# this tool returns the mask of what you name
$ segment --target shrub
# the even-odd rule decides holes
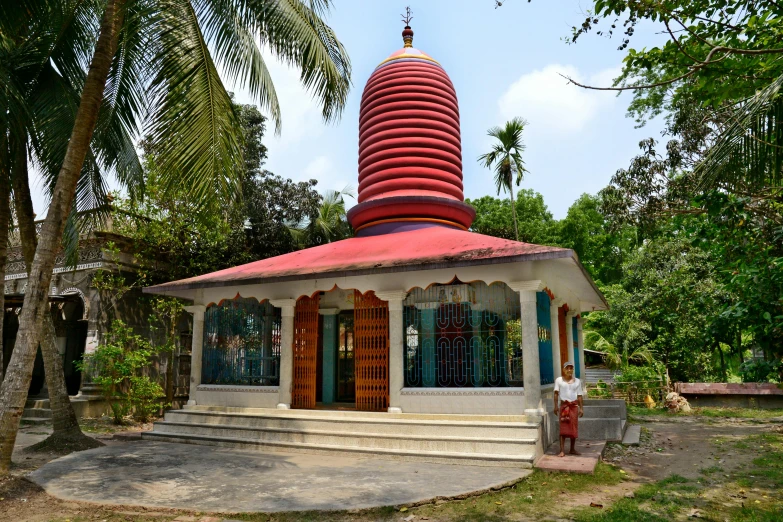
[[[131,412],[139,421],[145,421],[161,407],[160,400],[165,395],[160,385],[143,374],[143,369],[150,365],[153,352],[149,341],[138,335],[133,334],[132,329],[119,320],[115,320],[103,343],[91,354],[86,354],[82,367],[89,367],[93,382],[100,386],[103,396],[110,405],[115,424],[122,424],[123,418]]]
[[[769,361],[761,359],[753,359],[743,363],[740,367],[740,373],[743,382],[780,382],[783,369],[783,362],[776,360]]]

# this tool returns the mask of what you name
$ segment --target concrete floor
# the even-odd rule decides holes
[[[56,498],[100,503],[189,509],[214,512],[262,512],[357,509],[382,506],[406,504],[441,496],[451,497],[515,481],[529,474],[531,470],[497,467],[463,466],[297,453],[247,451],[206,446],[138,441],[75,453],[51,462],[31,474],[30,478]]]

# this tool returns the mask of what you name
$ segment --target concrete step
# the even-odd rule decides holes
[[[531,468],[535,459],[535,445],[530,445],[530,453],[525,455],[482,454],[476,453],[456,453],[433,451],[411,451],[350,446],[340,446],[312,443],[296,443],[265,441],[255,441],[239,438],[199,435],[179,435],[154,431],[142,433],[143,440],[152,440],[185,443],[211,445],[244,449],[257,449],[263,451],[286,451],[334,455],[361,456],[370,456],[391,459],[453,464]]]
[[[624,419],[612,418],[586,418],[584,417],[579,420],[578,426],[579,434],[579,439],[586,440],[601,440],[618,442],[622,440],[625,430],[626,421]]]
[[[588,418],[621,418],[621,408],[616,405],[598,405],[584,404],[584,416],[581,420]]]
[[[262,410],[264,413],[236,413],[207,410],[184,409],[186,410],[171,410],[165,414],[165,422],[190,423],[230,427],[257,428],[306,428],[310,430],[337,432],[388,434],[404,433],[413,436],[428,436],[434,434],[441,436],[454,436],[485,437],[515,439],[536,438],[538,431],[538,423],[522,422],[477,420],[471,416],[439,416],[433,415],[423,416],[415,415],[359,416],[332,415],[333,412],[321,412],[321,415],[302,415],[298,412],[290,410]],[[478,416],[482,418],[489,418],[493,416]],[[435,419],[428,418],[443,417]]]
[[[25,405],[25,408],[31,408],[46,409],[50,408],[50,401],[48,398],[44,399],[32,398],[28,398]]]
[[[52,410],[47,408],[25,408],[22,415],[22,418],[45,418],[52,419]]]
[[[51,424],[51,418],[41,417],[24,417],[20,420],[21,424],[30,425],[42,425]]]
[[[398,413],[376,412],[353,410],[303,409],[289,409],[255,408],[196,405],[186,405],[181,411],[198,411],[228,413],[237,413],[255,415],[307,418],[318,417],[363,419],[379,419],[386,420],[390,419],[411,420],[441,420],[495,422],[535,422],[524,415],[487,415],[463,414]]]
[[[335,432],[306,428],[263,428],[233,427],[205,424],[158,422],[154,424],[154,432],[159,433],[184,436],[204,436],[276,443],[301,444],[312,444],[345,447],[417,452],[467,453],[490,454],[526,455],[535,450],[536,437],[526,439],[516,438],[511,439],[476,437],[456,437],[442,436],[437,430],[428,435],[409,435],[403,431],[395,434],[387,434],[360,432]]]
[[[622,439],[622,444],[625,445],[637,446],[640,444],[641,426],[639,425],[628,425],[628,426]]]

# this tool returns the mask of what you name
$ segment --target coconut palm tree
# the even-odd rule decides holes
[[[517,117],[505,123],[505,127],[494,127],[488,130],[488,135],[496,139],[491,151],[478,157],[478,161],[486,167],[494,169],[495,174],[494,178],[498,196],[501,191],[509,192],[514,225],[515,239],[519,240],[518,226],[516,211],[516,205],[513,184],[519,185],[523,178],[524,173],[528,172],[524,165],[522,154],[525,149],[522,139],[522,133],[528,122],[522,118]]]
[[[188,187],[194,200],[207,203],[217,198],[232,199],[238,195],[242,177],[241,142],[242,132],[230,98],[217,71],[220,66],[229,78],[247,87],[280,128],[280,113],[273,85],[256,39],[279,57],[302,70],[301,82],[321,100],[326,121],[337,117],[344,106],[350,84],[350,64],[344,49],[322,18],[332,6],[330,0],[202,0],[108,0],[104,3],[74,0],[75,4],[93,5],[98,14],[96,42],[90,32],[57,36],[72,39],[75,59],[56,68],[82,89],[68,143],[54,179],[50,202],[30,271],[16,344],[0,393],[0,474],[7,473],[41,331],[55,258],[67,218],[71,213],[77,186],[98,127],[104,122],[118,121],[137,136],[137,123],[145,119],[162,168],[171,184]],[[3,2],[0,14],[0,35],[20,35],[29,42],[40,36],[38,20],[46,20],[50,10],[63,2],[52,0],[22,0],[12,3]],[[7,93],[0,102],[11,104],[16,94]],[[119,163],[114,168],[119,179],[127,174]],[[90,20],[90,11],[85,9],[84,18]]]
[[[13,192],[15,223],[21,242],[23,258],[29,274],[37,242],[28,173],[28,160],[32,157],[44,174],[56,173],[68,144],[69,132],[73,124],[75,108],[79,101],[79,85],[71,85],[69,77],[59,72],[73,67],[73,41],[61,35],[84,33],[88,28],[89,16],[95,3],[63,2],[50,9],[47,16],[15,33],[15,38],[5,38],[0,45],[0,62],[7,92],[15,92],[14,103],[9,103],[3,112],[4,146],[0,146],[3,166],[2,182],[10,182]],[[141,170],[132,141],[124,127],[115,123],[99,127],[88,154],[77,187],[74,211],[101,205],[105,202],[106,187],[97,158],[103,157],[107,166],[114,164],[129,167],[116,170],[136,173],[135,179],[140,179]],[[40,343],[52,413],[53,434],[40,445],[46,447],[67,445],[72,448],[94,447],[101,444],[82,434],[65,383],[62,360],[56,347],[54,325],[48,312],[43,319]],[[1,227],[9,224],[8,213],[0,207],[0,235],[7,235]],[[132,192],[134,188],[133,176],[125,176],[125,186]],[[7,187],[0,185],[1,207],[6,201]]]
[[[289,231],[300,248],[305,248],[320,241],[330,242],[347,238],[351,233],[346,217],[345,197],[356,198],[355,190],[349,185],[340,190],[328,190],[324,192],[318,212],[314,219],[305,221],[288,227]]]
[[[628,347],[617,347],[604,338],[598,331],[585,331],[584,336],[585,348],[601,353],[605,363],[611,369],[616,370],[627,366],[631,363],[646,364],[652,364],[654,360],[653,353],[648,348],[641,346],[629,349]]]

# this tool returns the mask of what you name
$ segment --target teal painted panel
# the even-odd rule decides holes
[[[323,404],[329,404],[334,403],[336,387],[335,381],[336,369],[337,345],[337,315],[323,315],[323,359],[322,400]]]
[[[537,292],[537,311],[539,342],[539,352],[540,376],[541,384],[550,384],[554,382],[554,374],[552,353],[551,324],[551,317],[550,310],[551,302],[549,296],[545,291]]]
[[[574,356],[575,372],[576,378],[581,378],[581,372],[579,358],[578,335],[577,324],[578,320],[575,316],[572,320],[573,346]]]

